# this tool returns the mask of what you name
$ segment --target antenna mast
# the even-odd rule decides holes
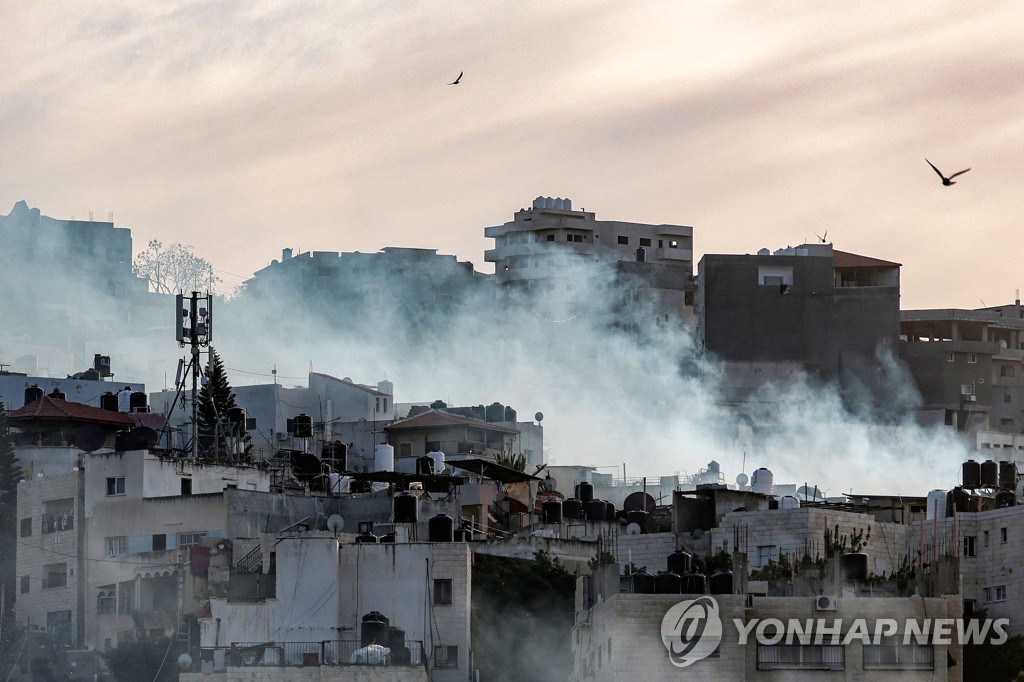
[[[212,338],[212,295],[208,290],[204,297],[194,290],[189,298],[180,293],[176,297],[177,320],[176,325],[176,337],[180,347],[191,346],[189,369],[192,374],[192,412],[191,435],[191,457],[195,460],[198,456],[198,417],[197,402],[198,380],[201,370],[199,361],[200,347],[208,347]]]

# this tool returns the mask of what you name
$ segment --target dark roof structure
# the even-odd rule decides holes
[[[79,403],[56,399],[48,396],[43,397],[15,411],[8,414],[7,418],[14,424],[43,421],[58,422],[92,423],[107,426],[121,428],[130,428],[135,425],[128,414],[106,410]]]
[[[440,410],[430,410],[407,419],[398,421],[384,427],[385,431],[392,430],[434,428],[463,426],[483,429],[505,433],[519,433],[519,430],[499,424],[451,414]]]

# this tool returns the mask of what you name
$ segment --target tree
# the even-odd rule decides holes
[[[173,244],[166,248],[159,240],[151,240],[146,249],[138,254],[133,261],[133,270],[136,275],[147,280],[152,290],[158,293],[171,294],[181,292],[212,290],[215,284],[222,281],[214,273],[213,266],[206,260],[194,254],[192,245]]]
[[[215,456],[227,453],[228,421],[228,410],[236,407],[235,396],[228,381],[223,363],[218,354],[211,347],[209,360],[205,373],[205,382],[200,390],[197,400],[198,431],[200,448],[206,454]]]
[[[5,586],[5,613],[0,613],[0,621],[11,621],[7,616],[15,596],[15,544],[17,540],[17,494],[18,484],[23,478],[23,472],[15,453],[4,406],[0,401],[0,584]],[[10,622],[4,622],[4,632],[9,631]]]
[[[123,643],[111,651],[103,654],[111,673],[119,682],[123,680],[157,680],[157,682],[171,682],[178,679],[177,652],[172,650],[171,642],[164,638]]]

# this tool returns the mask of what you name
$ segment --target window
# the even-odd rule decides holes
[[[1010,418],[1000,418],[1000,426],[1005,428],[1006,427],[1013,427],[1014,423],[1014,419]]]
[[[43,578],[42,585],[43,589],[62,587],[67,585],[67,563],[60,563],[58,564],[51,564],[43,566]]]
[[[21,520],[20,525],[20,537],[30,537],[32,534],[32,518],[28,517]]]
[[[1006,403],[1011,403],[1013,402],[1012,398],[1012,394],[1009,392],[1004,392],[1003,398],[1003,402]]]
[[[934,649],[932,645],[923,645],[915,643],[904,644],[899,636],[883,637],[878,644],[863,644],[863,669],[868,670],[932,670],[934,666]]]
[[[975,544],[976,536],[964,536],[963,541],[963,557],[975,557],[976,555]]]
[[[166,549],[166,534],[154,534],[152,537],[152,551],[162,551]]]
[[[771,286],[772,285],[782,286],[783,280],[782,276],[774,275],[766,275],[763,279],[762,284]]]
[[[184,547],[199,544],[200,540],[208,534],[204,531],[196,531],[194,532],[183,533],[179,534],[179,547]]]
[[[669,240],[669,243],[668,248],[678,248],[678,241],[676,240]]]
[[[986,603],[1006,601],[1006,585],[1002,586],[988,587],[983,589],[983,599]]]
[[[977,355],[973,353],[969,353],[971,354],[968,354],[968,361],[967,359],[968,364],[976,364],[977,362]]]
[[[767,546],[758,546],[758,565],[763,566],[776,559],[777,553],[777,545],[769,545]]]
[[[72,621],[71,610],[64,611],[47,612],[47,632],[51,633],[57,646],[61,648],[67,648],[71,646]]]
[[[453,581],[450,579],[435,579],[433,582],[434,589],[433,598],[433,604],[441,606],[452,605],[453,601]]]
[[[555,236],[554,234],[550,234],[546,236],[546,241],[552,242],[555,241]]]
[[[620,245],[627,245],[629,244],[629,240],[628,236],[621,236],[621,235],[617,237],[617,243]]]
[[[30,593],[30,575],[24,575],[20,577],[20,594],[26,594]]]
[[[1001,365],[1000,370],[1000,376],[1005,377],[1015,377],[1015,367],[1012,365]]]
[[[983,533],[984,546],[989,546],[989,530],[984,530]]]
[[[74,511],[73,513],[74,502],[72,498],[64,498],[66,499],[54,500],[45,502],[44,507],[44,512],[42,516],[42,524],[41,532],[45,534],[74,529]]]
[[[111,585],[100,588],[97,598],[97,614],[112,614],[116,613],[116,585]]]
[[[639,238],[639,245],[644,247],[648,247],[652,246],[652,240],[649,238]]]
[[[827,670],[840,671],[845,669],[844,648],[840,645],[804,645],[796,644],[762,645],[757,646],[757,670]]]
[[[434,667],[437,669],[447,668],[449,669],[458,667],[458,647],[446,645],[434,645]]]
[[[108,557],[114,557],[127,554],[127,537],[125,536],[106,537],[106,548]]]
[[[953,352],[949,352],[947,358],[947,362],[951,362],[949,363],[955,362],[955,353]]]
[[[125,495],[125,477],[108,477],[106,480],[106,495],[110,496]]]
[[[1006,543],[1008,540],[1008,535],[1006,526],[1005,527],[1000,528],[1000,539],[1001,543]]]
[[[192,493],[192,478],[183,478],[180,480],[181,496],[190,496]]]

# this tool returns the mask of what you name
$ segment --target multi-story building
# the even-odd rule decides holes
[[[908,366],[923,400],[921,421],[951,428],[964,433],[973,448],[990,447],[1020,449],[1024,446],[1024,355],[1024,320],[1020,301],[1009,305],[975,310],[951,309],[902,311],[900,327],[900,356]]]
[[[705,255],[698,264],[697,327],[699,347],[707,356],[723,362],[728,378],[727,392],[736,399],[771,380],[797,374],[808,374],[825,380],[862,382],[869,391],[882,392],[885,386],[871,384],[880,350],[896,354],[899,329],[899,264],[833,250],[831,244],[806,244],[770,253],[766,248],[754,255]]]

